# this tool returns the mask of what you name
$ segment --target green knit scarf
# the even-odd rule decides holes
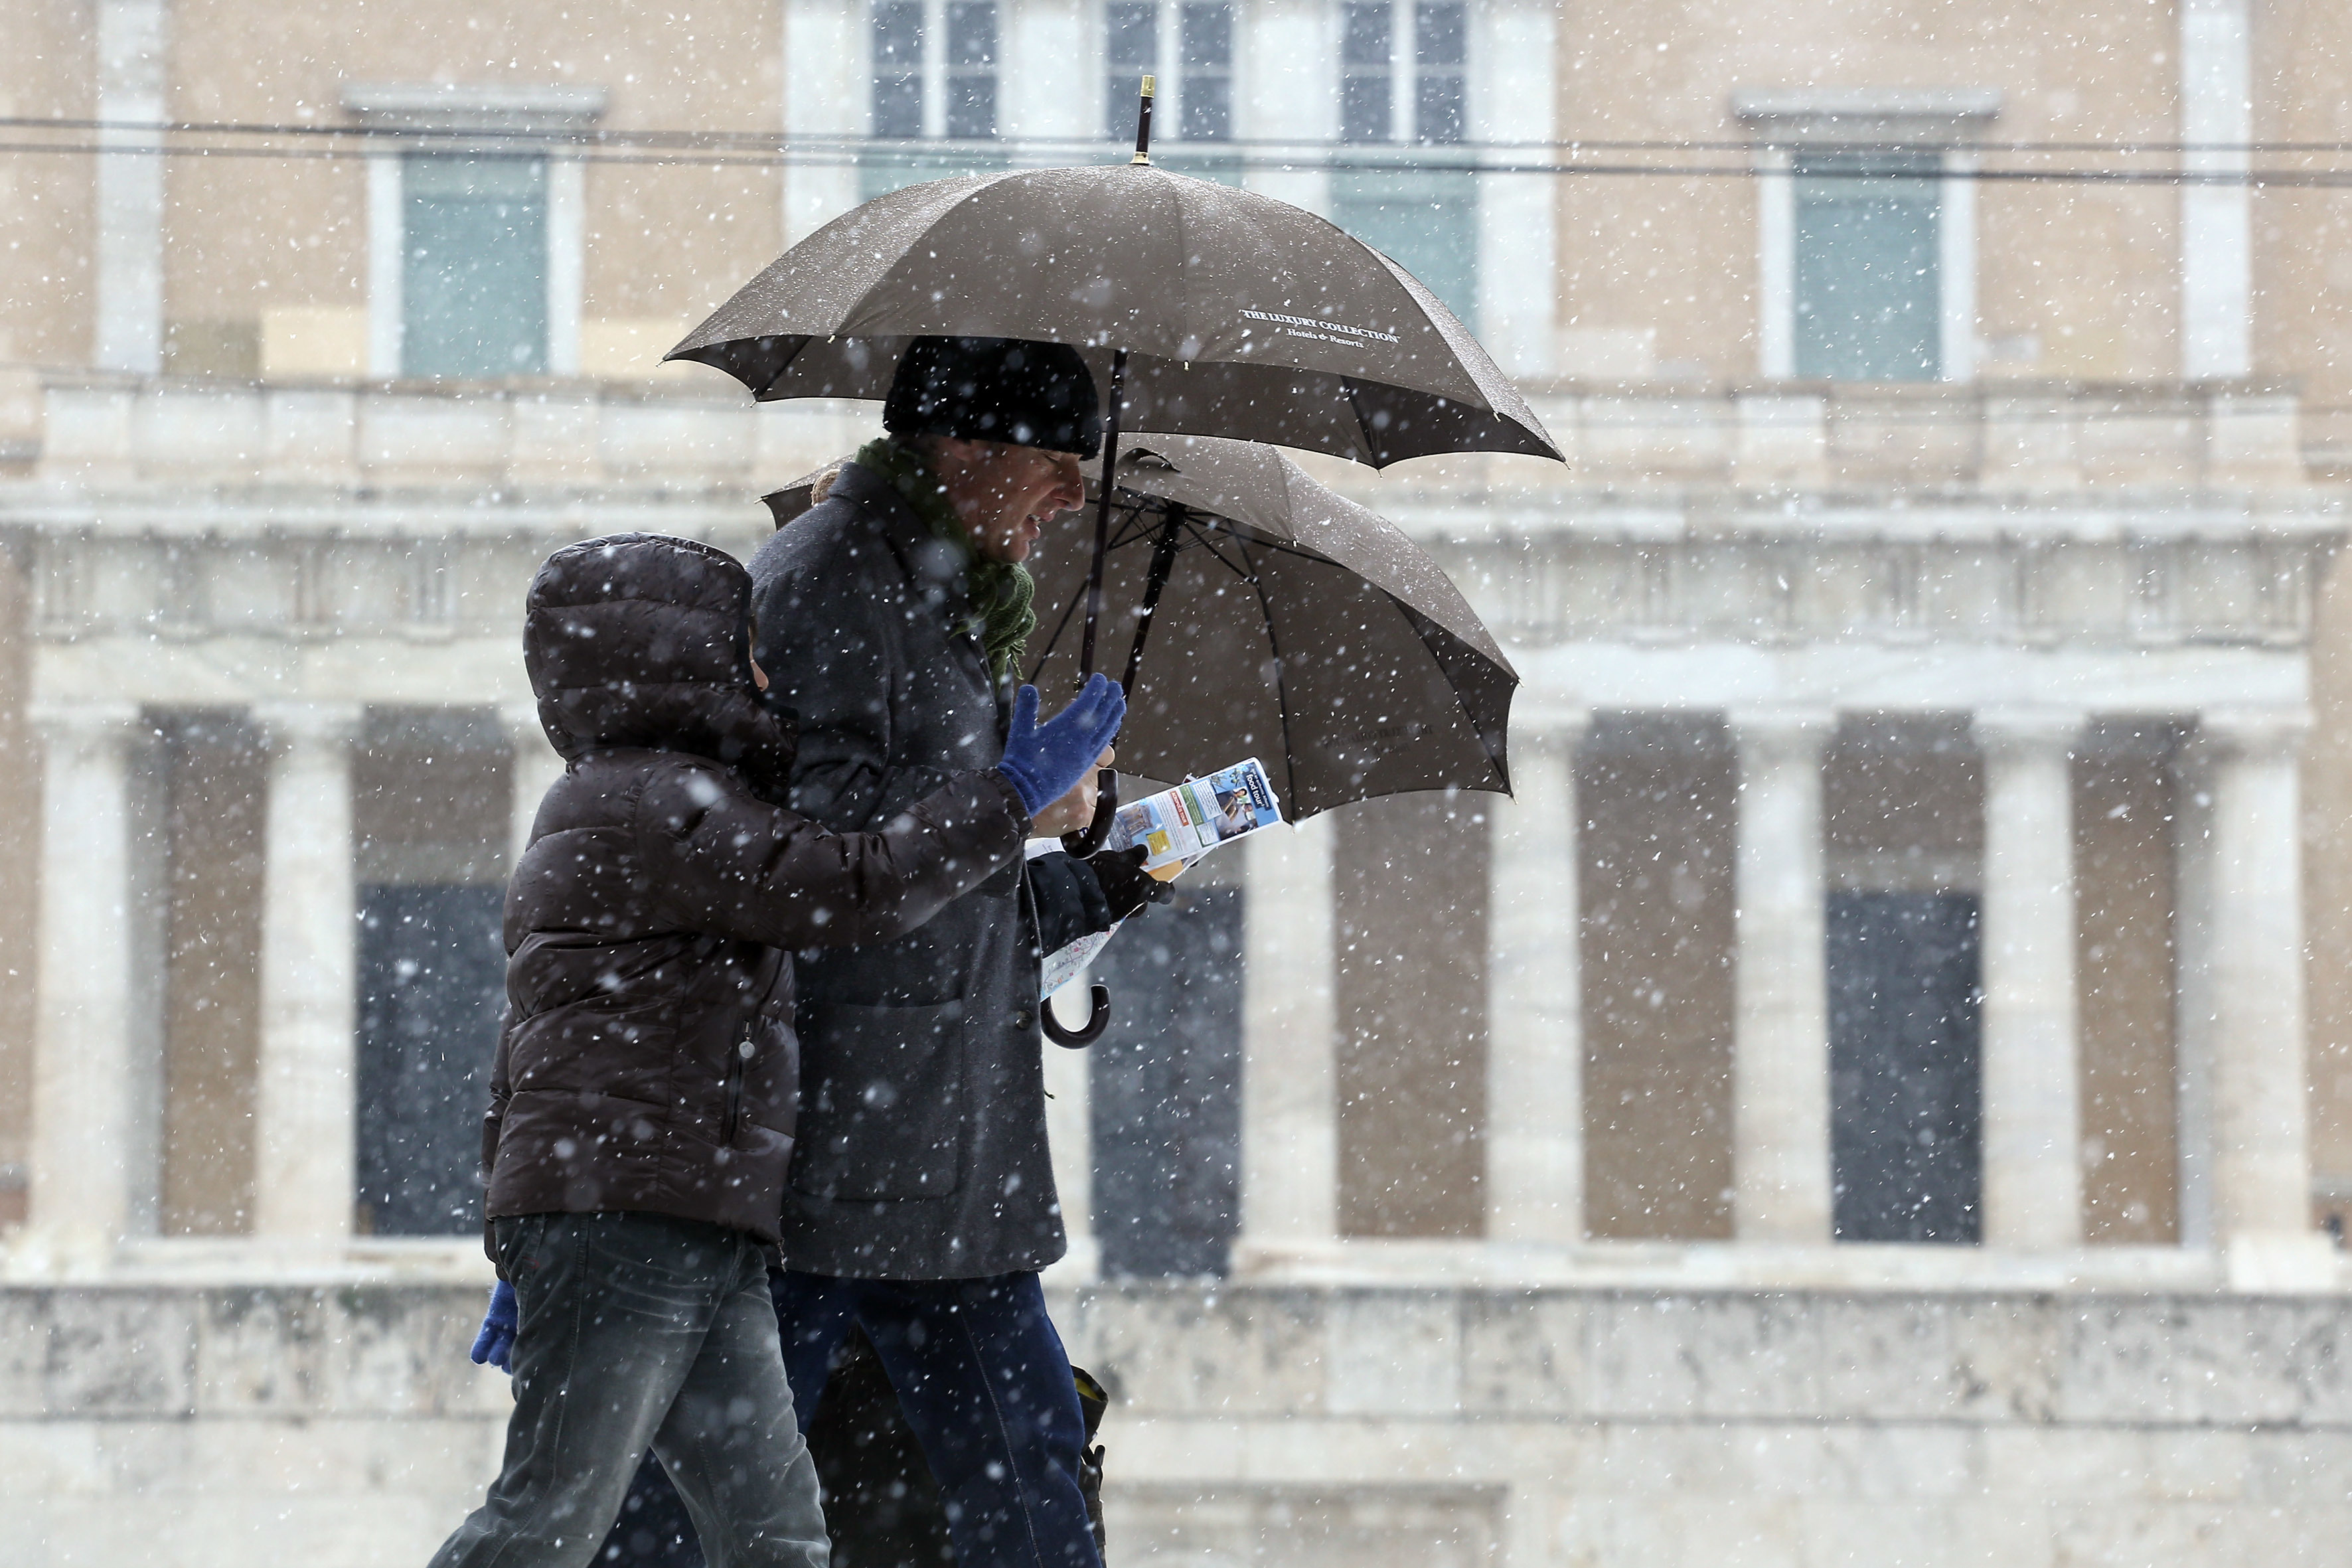
[[[887,436],[869,443],[857,451],[853,461],[887,480],[935,537],[955,547],[962,562],[973,626],[993,675],[1001,681],[1012,679],[1037,621],[1034,609],[1034,581],[1024,565],[984,558],[974,549],[923,453]]]

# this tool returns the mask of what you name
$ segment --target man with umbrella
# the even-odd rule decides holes
[[[870,1338],[943,1489],[960,1563],[1089,1568],[1097,1562],[1078,1479],[1085,1429],[1067,1358],[1045,1310],[1036,1274],[1066,1248],[1046,1143],[1039,1013],[1041,954],[1134,911],[1156,888],[1134,854],[1081,861],[1055,853],[1007,870],[942,911],[918,937],[802,957],[803,1139],[787,1187],[778,1308],[797,1404],[814,1411],[833,1352],[854,1322]],[[904,354],[883,411],[887,437],[861,449],[818,506],[772,538],[754,557],[760,658],[802,725],[793,803],[828,826],[887,823],[947,773],[983,765],[1000,754],[1019,657],[1034,623],[1024,558],[1048,519],[1084,501],[1079,461],[1100,449],[1102,423],[1094,380],[1076,351],[1056,343],[927,337]],[[1092,793],[1076,790],[1034,831],[1076,829],[1092,815]]]

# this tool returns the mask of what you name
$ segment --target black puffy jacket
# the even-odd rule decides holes
[[[957,773],[876,831],[835,834],[782,805],[794,741],[758,698],[748,660],[751,582],[740,564],[716,549],[672,538],[627,533],[566,548],[543,566],[529,594],[524,651],[542,723],[569,767],[545,797],[509,889],[504,918],[509,1012],[499,1049],[484,1138],[490,1217],[551,1211],[636,1210],[711,1222],[774,1241],[793,1141],[799,1079],[793,968],[782,950],[892,940],[1019,861],[1029,818],[1010,784],[992,768]]]

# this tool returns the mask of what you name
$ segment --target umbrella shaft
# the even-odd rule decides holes
[[[1081,682],[1095,670],[1098,623],[1102,610],[1105,566],[1115,485],[1115,467],[1123,401],[1123,384],[1128,354],[1122,348],[1114,353],[1104,443],[1100,492],[1087,583],[1087,606],[1081,648],[1079,675]]]
[[[1138,689],[1141,659],[1156,610],[1167,583],[1181,531],[1185,508],[1173,506],[1155,542],[1135,635],[1129,654],[1123,689],[1131,695]]]

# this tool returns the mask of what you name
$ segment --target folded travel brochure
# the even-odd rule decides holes
[[[1254,758],[1121,807],[1106,848],[1119,851],[1141,843],[1147,849],[1144,869],[1154,872],[1190,866],[1219,846],[1282,819],[1271,785],[1260,763]]]
[[[1165,881],[1222,845],[1282,819],[1279,805],[1261,763],[1254,758],[1121,807],[1105,849],[1122,850],[1141,843],[1148,849],[1143,868]],[[1048,998],[1082,974],[1119,926],[1088,934],[1046,956],[1043,965],[1041,994]],[[1058,845],[1047,840],[1032,846],[1031,855],[1049,852]]]

